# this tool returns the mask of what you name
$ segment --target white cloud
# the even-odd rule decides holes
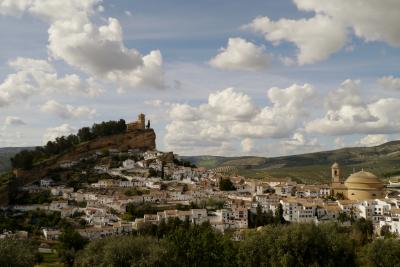
[[[97,78],[117,82],[120,87],[141,87],[146,86],[160,88],[164,88],[162,65],[162,58],[161,54],[158,50],[150,52],[150,54],[143,56],[135,49],[128,48],[124,45],[121,25],[117,19],[111,18],[103,25],[97,25],[92,21],[92,17],[98,13],[97,7],[101,0],[78,0],[64,1],[42,0],[33,0],[29,1],[24,1],[24,5],[20,5],[15,8],[13,4],[13,9],[32,14],[49,22],[50,26],[48,30],[49,38],[48,48],[50,56],[54,59],[62,59],[70,65],[75,67]],[[9,11],[10,8],[4,8],[3,14],[15,15],[16,11]]]
[[[248,154],[252,152],[254,148],[254,140],[253,140],[249,138],[246,138],[241,141],[241,148],[244,153]]]
[[[388,142],[388,139],[386,135],[378,134],[376,135],[368,135],[362,138],[357,142],[356,141],[356,145],[361,146],[367,146],[365,147],[375,146]]]
[[[299,153],[310,152],[318,150],[321,146],[316,138],[309,139],[304,133],[300,132],[295,132],[292,137],[286,140],[281,141],[280,144],[281,144],[280,149],[284,151],[284,154],[295,153]]]
[[[270,41],[277,46],[282,41],[288,41],[294,43],[298,49],[297,62],[301,65],[313,63],[326,59],[331,54],[339,50],[346,43],[346,32],[343,28],[330,18],[325,16],[316,16],[312,18],[297,20],[282,19],[276,22],[272,21],[267,17],[259,17],[255,19],[248,25],[245,27],[257,32],[263,34],[266,40]],[[287,57],[285,62],[288,62]]]
[[[13,116],[7,116],[5,119],[5,124],[6,126],[17,125],[26,125],[26,124],[21,118]]]
[[[270,60],[270,56],[265,53],[265,49],[245,40],[241,38],[229,38],[227,47],[221,49],[218,55],[211,59],[209,63],[216,68],[232,70],[258,70],[266,68]]]
[[[393,0],[386,0],[378,1],[374,0],[356,1],[339,0],[335,1],[327,0],[293,0],[299,10],[316,12],[311,18],[304,19],[281,19],[277,21],[272,21],[267,17],[259,17],[255,19],[246,27],[265,36],[265,39],[277,45],[284,40],[292,43],[298,48],[297,59],[298,64],[303,65],[317,62],[327,58],[333,53],[341,49],[348,41],[350,32],[367,42],[376,41],[383,41],[394,47],[400,47],[400,32],[397,25],[400,25],[400,17],[397,12],[400,8],[400,2]]]
[[[21,12],[25,10],[31,5],[32,1],[33,0],[0,0],[0,14],[3,15],[12,15],[17,16],[21,14]]]
[[[343,137],[336,137],[334,140],[335,147],[338,148],[342,148],[346,146],[345,139],[344,141]]]
[[[328,105],[328,109],[324,117],[312,121],[307,124],[306,129],[309,132],[334,135],[341,135],[357,133],[364,134],[387,134],[394,133],[400,130],[400,119],[397,115],[397,108],[400,104],[400,99],[394,98],[382,98],[367,104],[361,97],[359,93],[359,82],[355,82],[347,79],[338,90],[329,94]],[[340,101],[342,96],[343,101]]]
[[[252,99],[247,95],[230,88],[210,94],[207,103],[196,106],[192,106],[188,104],[172,104],[169,113],[171,121],[166,127],[166,132],[164,142],[168,150],[181,151],[190,149],[198,154],[198,150],[205,150],[203,148],[214,149],[220,146],[222,142],[229,143],[233,148],[236,141],[257,138],[259,139],[268,138],[281,138],[290,136],[292,132],[301,125],[301,120],[309,115],[303,105],[312,98],[314,94],[314,90],[310,85],[306,84],[302,86],[294,85],[283,89],[275,87],[268,90],[268,97],[272,105],[261,108],[252,103]],[[247,148],[250,142],[248,140],[244,144]]]
[[[294,0],[295,3],[300,10],[311,11],[328,16],[332,17],[336,23],[340,23],[346,27],[351,28],[355,35],[363,39],[368,42],[373,41],[382,41],[396,47],[400,47],[400,32],[398,28],[400,21],[400,17],[398,12],[400,8],[400,2],[395,0],[379,0],[381,1],[371,0],[356,1],[338,0],[334,1],[326,0]]]
[[[400,91],[400,78],[399,78],[392,76],[384,76],[378,80],[378,82],[382,87],[386,89]]]
[[[43,137],[43,142],[46,143],[46,142],[55,140],[57,137],[66,136],[71,135],[69,134],[74,134],[76,133],[76,129],[68,124],[63,124],[59,126],[52,128],[47,128],[45,133]]]
[[[363,104],[363,100],[360,94],[360,80],[352,80],[348,79],[341,83],[340,87],[336,90],[329,93],[326,103],[329,108],[333,109],[337,109],[343,106],[349,105],[352,106],[358,106]]]
[[[51,114],[54,114],[64,119],[75,118],[93,118],[96,114],[96,110],[94,109],[89,108],[85,106],[75,107],[67,104],[65,105],[58,102],[54,100],[49,100],[41,107],[41,111],[44,112]]]
[[[125,14],[130,17],[132,16],[132,13],[128,10],[127,10],[123,12],[125,13]]]
[[[4,81],[0,85],[0,107],[6,106],[18,101],[26,99],[33,95],[55,92],[59,92],[75,94],[85,94],[93,96],[100,94],[102,90],[99,85],[90,79],[83,81],[75,74],[59,77],[59,76],[53,66],[48,61],[28,58],[17,58],[17,59],[9,62],[9,64],[16,72],[8,75]]]

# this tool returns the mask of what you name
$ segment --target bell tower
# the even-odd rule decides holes
[[[335,183],[340,183],[340,168],[338,163],[336,162],[331,166],[332,178],[332,182]]]

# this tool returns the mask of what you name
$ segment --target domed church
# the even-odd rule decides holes
[[[331,168],[332,172],[332,178],[331,189],[332,195],[342,194],[346,198],[350,200],[362,200],[380,198],[384,198],[384,185],[374,174],[364,171],[360,171],[352,174],[342,183],[340,176],[340,168],[338,163],[334,163]]]

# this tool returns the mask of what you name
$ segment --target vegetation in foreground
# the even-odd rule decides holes
[[[362,220],[355,222],[352,227],[344,227],[334,223],[328,223],[319,225],[309,224],[271,224],[262,228],[245,231],[239,241],[233,241],[233,235],[228,233],[223,235],[213,230],[209,224],[195,225],[177,220],[173,220],[159,225],[146,225],[133,235],[96,240],[89,243],[72,230],[63,235],[58,246],[59,257],[68,266],[116,266],[120,267],[129,266],[280,266],[390,266],[400,266],[400,240],[388,235],[381,239],[373,238],[372,225],[369,221]],[[36,255],[32,245],[24,241],[0,240],[0,266],[32,266],[40,260]]]

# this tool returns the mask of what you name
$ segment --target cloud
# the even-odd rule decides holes
[[[8,75],[0,86],[0,108],[28,98],[34,95],[55,92],[60,92],[74,94],[84,94],[92,96],[98,95],[103,91],[98,84],[91,79],[83,81],[75,74],[60,77],[54,68],[48,61],[28,58],[18,58],[9,62],[9,66],[17,72]]]
[[[249,138],[246,138],[241,141],[241,148],[244,153],[248,154],[252,152],[254,148],[254,140],[253,140]]]
[[[384,76],[378,80],[378,83],[385,89],[393,90],[398,91],[400,91],[400,78],[399,78],[392,76]]]
[[[394,98],[382,98],[372,102],[366,103],[359,94],[359,81],[345,80],[339,89],[329,94],[328,105],[328,109],[324,117],[310,121],[306,126],[307,132],[335,135],[344,135],[357,133],[362,134],[388,134],[400,131],[400,119],[397,115],[397,108],[400,104],[400,99]],[[341,97],[342,96],[344,101],[340,101]]]
[[[65,105],[58,102],[54,100],[49,100],[41,107],[41,111],[44,112],[51,114],[54,114],[58,116],[63,119],[78,118],[93,118],[96,114],[96,110],[94,109],[89,108],[85,106],[75,107],[72,106],[67,104]]]
[[[70,65],[77,68],[98,79],[116,82],[121,87],[153,87],[160,88],[164,87],[161,53],[157,50],[151,52],[143,57],[136,49],[127,48],[123,42],[122,28],[118,20],[114,18],[108,18],[107,22],[102,25],[98,25],[91,20],[98,12],[98,6],[101,0],[78,0],[64,1],[42,0],[30,0],[21,5],[11,7],[3,10],[3,14],[15,15],[16,11],[25,12],[38,17],[46,21],[50,24],[48,31],[49,37],[48,50],[52,59],[62,59]]]
[[[301,85],[295,84],[287,88],[280,88],[274,87],[269,89],[267,95],[271,105],[263,107],[256,106],[248,95],[238,92],[234,88],[229,88],[210,94],[207,103],[196,106],[185,104],[172,104],[169,111],[170,121],[167,125],[164,140],[167,149],[180,152],[184,150],[201,151],[213,149],[217,149],[224,142],[230,144],[234,148],[236,142],[248,139],[280,138],[289,137],[294,130],[298,128],[301,124],[302,119],[308,116],[308,113],[304,106],[306,102],[312,99],[314,95],[314,90],[309,84]],[[251,141],[245,141],[244,145],[248,148]]]
[[[384,0],[379,1],[371,0],[356,1],[338,0],[333,2],[329,0],[294,0],[295,3],[300,10],[309,11],[313,11],[319,14],[332,17],[335,22],[339,24],[340,23],[345,27],[351,29],[356,36],[368,42],[375,41],[383,41],[394,47],[400,47],[400,32],[397,25],[400,23],[400,18],[397,11],[400,9],[400,1]]]
[[[284,154],[293,153],[299,153],[310,152],[315,151],[321,148],[321,146],[316,138],[309,139],[305,134],[306,133],[299,132],[295,132],[291,138],[284,140],[280,142],[280,149],[284,151]]]
[[[52,128],[47,128],[43,138],[44,143],[47,143],[48,141],[52,141],[56,139],[57,137],[66,136],[76,133],[76,129],[68,124],[63,124],[59,126]]]
[[[127,16],[131,17],[132,15],[132,14],[129,10],[125,10],[124,12]]]
[[[12,116],[7,116],[5,119],[5,125],[8,126],[15,126],[26,125],[26,124],[21,118]]]
[[[335,147],[337,148],[341,148],[346,147],[346,144],[344,139],[342,138],[344,137],[336,137],[334,140]]]
[[[16,16],[20,15],[22,11],[27,9],[31,4],[32,1],[30,0],[0,0],[0,14],[3,15],[12,15]]]
[[[356,145],[360,146],[364,146],[367,147],[380,145],[389,141],[386,135],[376,134],[378,135],[368,135],[362,138],[357,142],[356,141]]]
[[[265,48],[257,46],[256,45],[241,38],[229,38],[227,48],[221,48],[219,54],[212,58],[209,63],[213,66],[217,68],[231,70],[258,70],[263,69],[267,67],[270,60],[270,55],[265,53]]]
[[[330,18],[325,16],[316,16],[309,19],[294,20],[286,19],[282,19],[276,22],[272,21],[267,17],[258,17],[245,27],[255,32],[258,32],[264,35],[265,39],[276,45],[283,41],[288,41],[293,43],[298,47],[297,61],[299,65],[314,63],[327,58],[333,53],[339,50],[346,43],[346,32],[343,28]],[[287,56],[285,62],[289,62]]]
[[[263,34],[266,40],[278,45],[283,41],[292,42],[297,48],[297,61],[299,65],[310,64],[326,59],[332,54],[342,49],[349,40],[349,33],[352,33],[366,42],[381,41],[395,47],[400,47],[400,32],[397,27],[400,23],[400,16],[397,15],[400,8],[400,2],[391,0],[375,1],[376,0],[354,1],[340,0],[336,1],[324,0],[293,0],[298,9],[304,11],[311,11],[316,14],[310,18],[294,19],[288,19],[284,18],[277,21],[272,21],[267,17],[260,17],[256,18],[249,24],[244,27],[248,29]]]

